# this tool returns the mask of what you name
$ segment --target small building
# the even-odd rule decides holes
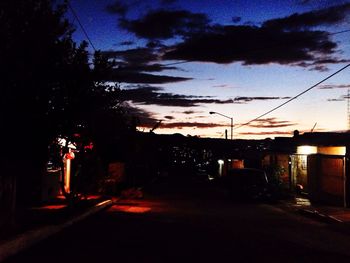
[[[298,190],[308,195],[310,199],[316,202],[320,202],[347,207],[349,205],[349,187],[346,182],[348,177],[349,164],[347,160],[348,150],[348,142],[350,142],[350,133],[306,133],[295,138],[297,146],[296,153],[291,156],[291,185],[293,189]]]
[[[292,137],[277,138],[271,142],[270,146],[262,158],[262,167],[266,170],[271,169],[277,171],[281,181],[291,190],[308,196],[312,201],[347,207],[350,206],[350,183],[346,183],[350,177],[350,164],[347,157],[350,156],[350,133],[344,133],[326,132],[324,133],[305,133],[301,135],[297,133]]]

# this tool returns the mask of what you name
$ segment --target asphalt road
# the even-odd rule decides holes
[[[143,200],[122,200],[108,209],[93,216],[73,226],[30,249],[12,258],[6,262],[51,262],[138,262],[278,262],[350,262],[350,236],[337,231],[333,231],[327,224],[317,222],[268,204],[253,204],[233,203],[227,200],[225,193],[200,182],[194,181],[189,182],[183,181],[169,182],[165,180],[149,187]]]

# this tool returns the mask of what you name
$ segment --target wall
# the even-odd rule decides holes
[[[270,153],[263,158],[262,162],[262,166],[265,170],[274,169],[278,174],[279,178],[283,183],[285,186],[289,188],[291,183],[290,168],[290,164],[291,158],[289,154],[283,153]]]
[[[339,205],[344,205],[344,180],[345,176],[344,169],[344,157],[340,156],[326,155],[322,155],[318,154],[316,155],[310,155],[308,158],[308,173],[310,188],[310,196],[314,201],[318,201],[325,202],[330,204]]]

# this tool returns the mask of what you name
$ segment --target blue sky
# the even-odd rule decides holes
[[[242,127],[238,127],[277,106],[323,79],[350,62],[350,31],[332,35],[328,34],[350,30],[350,1],[295,0],[275,1],[241,1],[157,0],[143,1],[71,0],[71,5],[79,17],[95,47],[117,61],[119,68],[112,81],[118,81],[125,92],[125,99],[130,108],[130,113],[140,117],[139,130],[149,131],[157,121],[162,120],[162,124],[155,133],[178,133],[195,136],[223,138],[226,129],[230,130],[230,120],[219,115],[210,115],[208,111],[215,111],[234,118],[234,138],[262,138],[280,136],[291,136],[294,130],[310,131],[316,123],[314,131],[347,131],[347,93],[350,86],[349,68],[345,70],[287,105],[256,121]],[[86,38],[70,11],[66,13],[76,26],[75,39],[79,42]]]

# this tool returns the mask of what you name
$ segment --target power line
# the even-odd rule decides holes
[[[328,35],[333,35],[345,33],[350,32],[350,29],[346,30],[345,30],[337,32],[332,33],[328,33]]]
[[[77,21],[82,30],[91,46],[95,52],[97,51],[90,38],[87,32],[83,26],[77,14],[73,8],[70,4],[68,0],[67,3],[67,4],[72,13]]]
[[[261,118],[278,109],[292,101],[296,99],[307,92],[324,82],[329,79],[336,75],[350,66],[350,63],[345,66],[328,76],[312,86],[298,94],[287,101],[274,108],[255,118],[249,121],[234,128],[235,129],[237,129],[247,125],[254,121],[255,121]]]

